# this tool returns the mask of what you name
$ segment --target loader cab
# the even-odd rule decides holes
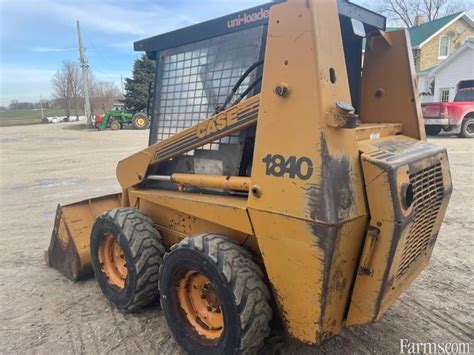
[[[234,99],[250,97],[259,93],[265,58],[265,50],[269,17],[272,6],[283,1],[275,1],[175,31],[135,42],[134,47],[136,51],[145,51],[148,57],[156,61],[156,71],[154,96],[152,102],[152,117],[149,140],[149,146],[162,141],[212,116],[226,100],[233,87],[239,80],[243,79],[234,96]],[[165,175],[175,172],[204,174],[249,176],[254,145],[255,127],[251,127],[215,141],[161,165],[156,173]],[[385,29],[385,18],[362,7],[340,0],[338,4],[343,42],[353,107],[357,110],[359,105],[359,98],[362,54],[363,50],[363,34]],[[249,75],[242,78],[242,74],[252,65],[256,66]]]

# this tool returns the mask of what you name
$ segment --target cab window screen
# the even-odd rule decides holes
[[[259,60],[261,49],[263,27],[259,26],[245,30],[167,50],[160,52],[158,72],[158,90],[156,98],[154,119],[157,119],[157,134],[155,142],[161,141],[179,132],[196,124],[212,115],[215,111],[216,107],[222,104],[232,87],[248,67]],[[203,147],[202,149],[219,150],[219,143],[238,143],[239,134],[229,137],[225,137],[220,140]],[[243,92],[255,78],[256,74],[254,71],[242,84],[236,96]]]

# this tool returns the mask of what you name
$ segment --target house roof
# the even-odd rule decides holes
[[[462,11],[425,23],[421,25],[412,27],[407,29],[409,31],[412,48],[419,48],[422,46],[444,29],[452,23],[461,18],[463,18],[470,26],[474,27],[474,20],[464,11]],[[401,27],[387,27],[386,32],[396,31],[402,29]],[[365,38],[362,46],[365,48]]]
[[[437,65],[434,65],[419,71],[417,71],[417,73],[419,76],[428,75],[439,66],[439,64],[435,64]]]
[[[462,18],[472,26],[474,26],[473,20],[467,13],[463,11],[446,16],[423,24],[418,26],[412,27],[408,29],[410,36],[412,47],[417,48],[422,46],[446,27],[452,23],[460,18]]]

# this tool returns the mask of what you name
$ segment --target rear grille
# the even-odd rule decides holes
[[[403,249],[401,261],[396,278],[400,279],[429,247],[433,240],[432,230],[443,199],[444,191],[441,164],[437,164],[409,175],[410,181],[413,187],[414,193],[414,217],[409,228],[409,232]]]

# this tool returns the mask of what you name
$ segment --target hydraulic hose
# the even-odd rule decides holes
[[[265,62],[262,60],[257,62],[256,62],[249,67],[240,77],[239,79],[234,86],[224,102],[223,105],[216,108],[216,113],[220,112],[226,109],[227,106],[231,101],[234,97],[237,91],[243,82],[253,70],[262,65]],[[245,94],[244,97],[251,91],[247,89]],[[239,102],[243,99],[241,98],[237,100]],[[251,85],[256,82],[254,81]],[[254,84],[252,88],[255,86]]]
[[[233,106],[237,104],[245,98],[252,89],[262,80],[262,76],[261,75],[255,79],[248,87],[239,97],[232,105]]]

